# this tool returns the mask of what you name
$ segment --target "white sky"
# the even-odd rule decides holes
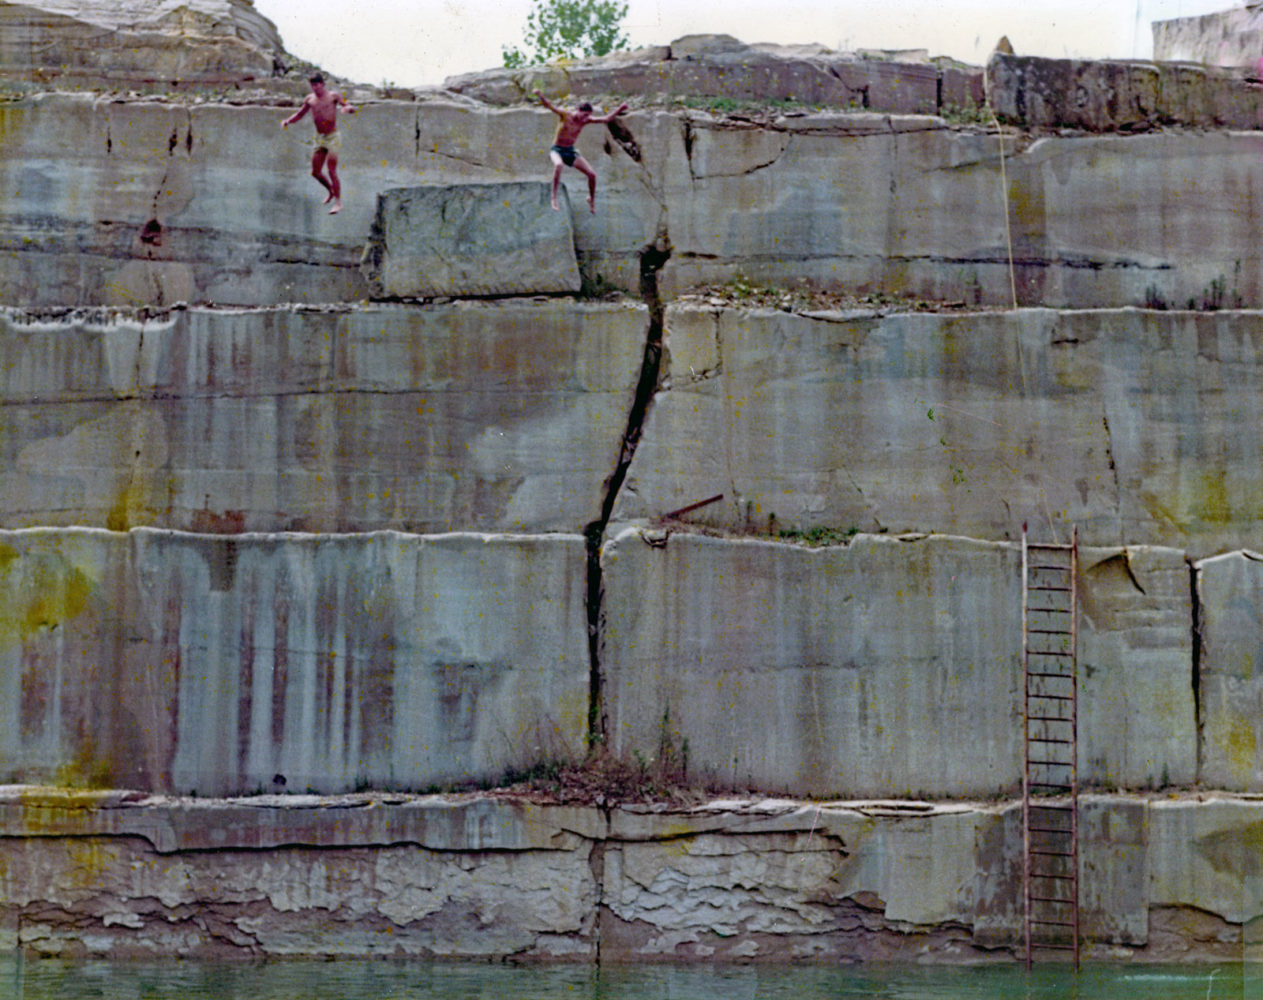
[[[1091,58],[1148,58],[1152,49],[1151,21],[1240,7],[1240,0],[817,0],[630,0],[624,27],[633,47],[665,43],[690,33],[728,33],[746,42],[817,42],[836,49],[877,48],[921,48],[977,65],[983,64],[1001,34],[1008,36],[1019,54]],[[517,45],[533,0],[254,0],[255,8],[277,25],[288,51],[339,75],[362,83],[416,86],[441,83],[444,77],[501,65],[501,47]]]

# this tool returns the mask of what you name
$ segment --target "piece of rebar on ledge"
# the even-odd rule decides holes
[[[669,520],[678,518],[682,515],[719,501],[723,499],[724,495],[723,493],[698,501],[662,515],[660,520]]]

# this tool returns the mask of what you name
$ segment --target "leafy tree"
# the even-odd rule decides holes
[[[560,58],[573,59],[589,56],[600,56],[628,47],[628,40],[621,30],[621,22],[627,12],[627,4],[618,0],[537,0],[528,16],[524,36],[525,51],[516,47],[502,49],[504,65],[509,68],[518,68]]]

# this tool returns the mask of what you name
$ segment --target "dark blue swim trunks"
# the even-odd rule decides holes
[[[574,146],[563,146],[553,144],[550,151],[558,153],[566,166],[573,166],[575,160],[577,156],[577,152]]]

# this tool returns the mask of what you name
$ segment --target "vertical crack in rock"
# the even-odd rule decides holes
[[[603,608],[603,582],[600,558],[603,539],[618,496],[622,488],[641,436],[650,405],[659,385],[663,341],[664,311],[658,289],[658,273],[672,254],[669,238],[663,229],[654,243],[643,248],[640,255],[640,279],[641,297],[650,311],[640,374],[622,438],[616,467],[603,485],[604,495],[599,518],[584,528],[586,555],[586,597],[590,674],[588,733],[589,744],[594,745],[605,738],[605,729],[601,681],[601,659]]]
[[[1188,561],[1190,577],[1191,623],[1191,679],[1195,729],[1195,774],[1199,782],[1203,773],[1203,728],[1204,724],[1201,695],[1201,664],[1203,641],[1202,631],[1203,615],[1199,589],[1199,571],[1196,563],[1191,557]]]
[[[691,121],[686,118],[682,121],[683,131],[682,137],[685,154],[691,180],[696,181],[696,176],[694,170],[692,157],[694,141],[694,130]]]

